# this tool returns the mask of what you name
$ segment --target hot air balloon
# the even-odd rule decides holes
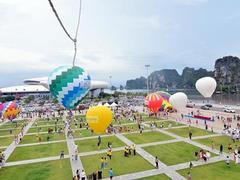
[[[158,94],[164,99],[167,100],[169,100],[169,99],[171,95],[172,94],[170,94],[167,92],[161,91],[155,92]]]
[[[197,90],[198,90],[200,94],[201,94],[206,98],[210,98],[214,92],[217,86],[216,80],[214,78],[210,77],[204,77],[198,80],[197,81],[195,85]]]
[[[162,109],[167,110],[172,109],[172,105],[171,104],[168,100],[164,99],[162,105]]]
[[[3,114],[3,110],[5,109],[5,103],[1,103],[0,106],[0,118],[1,118]]]
[[[80,67],[74,66],[62,66],[57,68],[49,75],[48,80],[50,91],[54,97],[58,98],[58,102],[68,109],[72,109],[77,106],[80,101],[86,96],[89,91],[90,87],[91,78],[90,77],[86,71]]]
[[[169,101],[174,108],[178,110],[184,109],[186,107],[188,99],[186,94],[182,92],[177,92],[179,93],[176,93],[172,95],[171,96],[169,100]]]
[[[155,93],[150,93],[152,94],[147,95],[146,99],[145,97],[146,104],[150,112],[155,113],[157,113],[162,105],[163,99],[159,94]]]
[[[89,108],[86,114],[86,119],[89,126],[94,132],[95,133],[102,133],[106,132],[106,130],[111,123],[112,121],[112,113],[111,109],[105,106],[94,106]]]
[[[15,101],[12,101],[5,103],[5,107],[3,111],[3,117],[6,119],[11,120],[15,119],[20,112],[19,106],[17,102]]]

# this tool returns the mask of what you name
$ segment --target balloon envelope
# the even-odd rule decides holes
[[[197,90],[198,90],[200,94],[201,94],[206,98],[207,98],[211,97],[215,90],[217,86],[216,80],[214,78],[210,77],[204,77],[200,79],[196,82],[196,84],[195,85]]]
[[[150,112],[155,113],[159,111],[159,110],[162,105],[163,99],[159,94],[155,93],[150,93],[152,94],[147,95],[145,99],[146,104]]]
[[[74,66],[61,66],[52,71],[48,78],[48,80],[50,91],[54,97],[58,98],[58,102],[68,109],[71,109],[77,106],[80,101],[86,96],[90,88],[90,85],[91,79],[87,72],[83,71],[85,70],[80,67]]]
[[[159,92],[155,92],[157,93],[164,99],[169,100],[169,99],[171,95],[172,94],[170,94],[167,92],[161,91],[157,91]]]
[[[3,117],[6,119],[12,120],[15,119],[20,112],[19,106],[17,102],[16,101],[13,101],[5,103],[5,107],[3,111]]]
[[[188,99],[186,94],[182,92],[177,92],[179,93],[176,93],[172,95],[171,96],[169,100],[169,101],[174,108],[178,110],[184,109],[186,107]]]
[[[111,124],[112,120],[112,112],[109,107],[103,106],[96,106],[89,108],[86,115],[86,119],[89,126],[95,133],[102,133],[106,132],[107,127]]]

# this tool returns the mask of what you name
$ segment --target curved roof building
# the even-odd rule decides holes
[[[23,81],[24,85],[12,86],[10,87],[0,88],[0,92],[3,94],[9,94],[26,93],[47,93],[49,92],[48,85],[48,78],[46,77],[39,77],[41,78],[36,78],[26,79]],[[107,82],[101,81],[91,81],[91,86],[90,90],[102,89],[106,89],[110,87],[109,86]]]

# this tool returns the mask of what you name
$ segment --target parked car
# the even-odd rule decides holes
[[[193,108],[194,106],[195,105],[191,103],[187,103],[186,107],[189,108]]]
[[[208,106],[204,105],[205,106],[201,106],[201,109],[205,110],[209,110],[210,108]]]
[[[214,107],[213,106],[212,104],[206,104],[204,105],[210,108]]]
[[[224,112],[231,113],[235,113],[235,110],[234,109],[230,107],[226,107],[225,109],[224,107]]]

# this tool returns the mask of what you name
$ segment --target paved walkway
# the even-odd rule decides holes
[[[150,163],[154,166],[155,166],[155,157],[154,157],[143,149],[141,147],[137,146],[136,145],[136,149],[137,153]],[[180,180],[185,179],[185,178],[181,176],[181,175],[176,172],[171,170],[172,169],[167,169],[167,171],[165,172],[170,178]],[[121,134],[116,134],[116,138],[117,137],[126,144],[130,146],[134,143]],[[167,165],[166,165],[160,161],[159,162],[159,166],[160,170],[162,168],[167,168]],[[125,179],[131,179],[134,177],[125,177]],[[135,176],[134,178],[136,179]]]
[[[65,130],[66,140],[62,140],[45,142],[28,144],[15,145],[15,141],[13,146],[12,144],[7,148],[8,158],[16,147],[39,145],[40,144],[46,144],[62,142],[67,142],[68,147],[69,155],[65,155],[65,158],[69,158],[70,160],[73,175],[75,175],[77,169],[83,169],[83,166],[79,157],[93,155],[102,153],[106,153],[107,149],[99,150],[100,151],[83,152],[78,154],[78,160],[74,160],[75,151],[75,147],[74,138],[67,138],[67,127]],[[168,175],[171,179],[177,180],[186,179],[176,172],[178,170],[185,169],[189,167],[189,162],[179,164],[171,166],[168,166],[161,162],[159,162],[159,169],[155,169],[134,173],[114,177],[114,179],[121,180],[123,179],[126,180],[141,178],[164,173],[164,174]],[[155,166],[155,158],[150,154],[141,148],[148,146],[163,144],[173,143],[182,141],[188,143],[216,154],[219,154],[218,150],[214,149],[191,140],[188,138],[181,137],[173,133],[165,131],[170,128],[166,128],[160,129],[157,128],[154,130],[175,138],[175,139],[165,141],[155,142],[143,144],[136,145],[136,152],[154,166]],[[43,158],[36,159],[5,163],[5,166],[12,166],[33,163],[55,160],[59,159],[59,156],[55,156],[51,157]],[[204,165],[221,161],[225,160],[227,154],[223,153],[223,155],[212,157],[209,161],[205,162],[201,161],[202,160],[196,161],[192,161],[194,167]],[[125,143],[125,144],[130,145],[135,144],[123,135],[128,133],[123,133],[121,134],[115,134],[115,136]],[[201,136],[192,138],[193,140],[198,139],[221,136],[223,134],[210,134],[212,135]],[[98,136],[90,136],[92,137],[79,138],[75,138],[75,140],[84,140],[96,138]],[[27,126],[24,130],[24,136],[28,130],[34,122],[34,119]],[[119,151],[124,149],[124,147],[119,147],[117,148],[113,148],[113,151]],[[171,129],[189,127],[187,126],[180,126],[178,127],[171,127]],[[110,134],[108,135],[104,135],[101,137],[114,136],[114,134]],[[150,124],[144,123],[145,126],[149,127]],[[144,130],[144,132],[148,132],[153,130]],[[136,131],[131,133],[136,133],[140,131]],[[125,125],[130,125],[129,123]]]
[[[9,162],[5,163],[4,167],[5,166],[6,167],[20,165],[35,163],[44,162],[54,160],[59,160],[60,158],[60,156],[51,156],[53,157],[40,158],[28,160],[18,161],[13,162]],[[64,158],[64,159],[69,158],[69,155],[65,155]]]
[[[75,152],[76,146],[74,140],[74,138],[72,137],[68,137],[67,134],[69,125],[67,122],[67,127],[65,129],[65,134],[67,142],[68,149],[70,160],[71,167],[73,176],[77,175],[76,174],[76,171],[78,170],[82,170],[84,169],[79,154],[76,160],[75,157]],[[66,120],[66,117],[63,118]],[[78,148],[79,150],[79,147]]]
[[[14,140],[6,149],[4,152],[5,156],[5,161],[7,161],[7,160],[13,152],[17,146]],[[23,130],[23,134],[22,139],[35,121],[36,119],[35,117],[33,118],[32,119]]]

